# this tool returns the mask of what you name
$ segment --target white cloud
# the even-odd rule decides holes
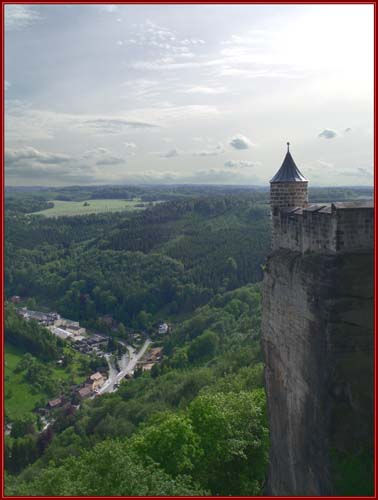
[[[229,160],[224,163],[224,167],[231,168],[249,168],[254,167],[261,166],[261,162],[254,162],[246,160],[239,160],[235,161],[233,160]]]
[[[117,11],[118,9],[118,5],[110,4],[102,5],[100,5],[99,8],[102,12],[111,13],[113,13]]]
[[[198,86],[194,86],[182,91],[185,93],[194,94],[210,94],[208,95],[215,94],[221,94],[226,92],[227,91],[225,87],[216,87]]]
[[[156,49],[162,49],[169,50],[173,48],[178,48],[176,45],[176,34],[169,29],[158,25],[150,20],[147,20],[145,23],[139,24],[131,34],[131,38],[127,39],[126,43],[133,45],[137,45],[145,47],[150,47]]]
[[[124,145],[127,149],[136,149],[136,147],[137,147],[135,143],[131,142],[125,142]]]
[[[251,184],[260,184],[261,182],[256,176],[252,175],[245,176],[245,174],[238,172],[220,169],[209,169],[207,170],[200,170],[190,173],[184,174],[173,171],[153,171],[151,170],[142,172],[139,174],[129,174],[119,178],[119,182],[138,184],[224,184],[242,184],[246,185]]]
[[[41,19],[41,16],[34,9],[27,5],[13,4],[5,5],[5,28],[10,31],[25,28]]]
[[[328,129],[325,129],[320,133],[318,135],[319,138],[332,139],[336,137],[338,135],[336,131]]]
[[[216,156],[221,154],[225,152],[223,147],[222,144],[218,144],[215,146],[211,146],[206,150],[201,151],[193,153],[195,157],[196,156],[206,157],[209,156]]]
[[[192,174],[186,178],[185,182],[197,184],[241,184],[245,185],[257,183],[258,184],[262,182],[254,175],[246,175],[242,173],[228,170],[218,169],[211,169],[207,170],[196,171]]]
[[[109,154],[109,152],[106,148],[100,147],[90,150],[84,152],[82,156],[83,159],[91,159],[101,157],[107,154]]]
[[[86,151],[80,158],[86,160],[95,161],[95,165],[115,165],[120,164],[125,162],[124,158],[112,154],[107,148],[99,147],[94,149]]]
[[[328,162],[322,160],[318,160],[317,159],[316,164],[322,167],[329,168],[329,169],[334,168],[334,163]]]
[[[162,57],[162,58],[149,61],[138,61],[131,64],[132,68],[140,70],[142,69],[146,70],[157,71],[173,70],[184,69],[203,68],[207,67],[218,66],[225,62],[221,59],[205,59],[193,61],[185,62],[176,61],[175,57]]]
[[[205,41],[201,39],[196,39],[193,38],[189,39],[184,39],[179,42],[183,45],[197,45],[197,44],[201,45],[205,44]]]
[[[237,150],[243,150],[248,149],[254,145],[249,139],[241,134],[238,134],[231,138],[229,143],[231,147]]]
[[[179,122],[186,122],[191,119],[198,120],[207,117],[213,117],[219,114],[218,108],[216,106],[208,105],[198,105],[200,104],[190,105],[174,106],[169,103],[156,103],[155,105],[147,108],[140,108],[134,111],[135,115],[143,117],[146,117],[146,120],[162,127],[166,127],[169,125],[175,125]]]

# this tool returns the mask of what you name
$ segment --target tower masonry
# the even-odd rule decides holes
[[[272,245],[273,249],[277,248],[280,236],[281,220],[281,211],[286,211],[298,207],[303,208],[308,205],[308,181],[299,170],[293,159],[289,149],[291,143],[287,142],[287,152],[283,162],[280,168],[274,177],[270,181],[270,200],[273,226],[272,229]]]
[[[270,199],[273,216],[277,215],[279,209],[285,209],[297,207],[306,207],[308,203],[308,181],[299,170],[293,159],[289,149],[290,143],[287,143],[288,150],[281,167],[274,177],[270,181]]]
[[[308,204],[308,181],[299,170],[294,161],[289,150],[289,143],[287,143],[288,149],[282,165],[270,182],[270,198],[272,221],[272,251],[283,248],[301,252],[330,253],[357,251],[372,251],[374,236],[374,207],[373,200],[346,202]]]

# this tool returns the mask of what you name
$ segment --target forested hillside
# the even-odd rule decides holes
[[[270,220],[266,192],[242,188],[192,187],[151,188],[103,186],[16,191],[9,193],[5,218],[5,277],[6,297],[19,296],[29,307],[55,311],[95,331],[105,331],[113,339],[129,342],[130,332],[138,331],[151,336],[163,350],[162,360],[148,371],[135,370],[133,379],[124,379],[116,391],[80,402],[79,408],[70,405],[54,410],[52,424],[42,431],[27,419],[18,421],[5,441],[6,495],[104,495],[259,495],[263,493],[267,469],[269,442],[263,385],[263,367],[260,346],[261,292],[262,268],[270,248]],[[67,362],[73,364],[65,345],[36,324],[17,317],[12,307],[7,307],[6,340],[19,358],[17,377],[26,379],[30,372],[47,396],[48,377],[56,373],[50,366],[64,351]],[[137,196],[146,201],[163,201],[142,211],[53,218],[31,214],[47,207],[52,199],[80,200],[100,197],[129,199]],[[327,201],[335,192],[320,189],[311,201]],[[169,321],[170,331],[159,338],[154,332],[161,321]],[[83,363],[97,370],[96,358]],[[102,321],[106,315],[116,327],[110,328]],[[72,380],[77,373],[68,363]],[[353,193],[357,197],[367,194],[363,190]]]
[[[102,314],[112,314],[116,320],[144,328],[149,326],[140,318],[155,317],[162,312],[167,315],[192,311],[196,307],[207,302],[216,292],[222,292],[262,279],[261,267],[269,247],[269,222],[267,205],[257,205],[252,198],[221,197],[185,199],[164,203],[135,214],[107,214],[54,219],[10,213],[6,216],[6,262],[5,283],[7,295],[32,296],[38,303],[47,304],[72,318],[92,323]]]

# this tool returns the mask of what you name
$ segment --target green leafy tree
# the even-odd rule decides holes
[[[168,496],[181,496],[204,495],[205,491],[192,483],[188,477],[180,476],[173,478],[152,462],[143,465],[137,455],[131,449],[128,441],[106,440],[96,445],[92,450],[86,451],[78,457],[71,457],[65,460],[59,468],[52,464],[46,468],[33,480],[17,484],[11,483],[8,494],[14,495],[39,496],[151,496],[157,495]]]
[[[158,417],[158,422],[154,425],[149,426],[136,435],[132,441],[133,447],[138,453],[141,458],[150,458],[157,463],[169,474],[175,477],[180,474],[189,473],[193,470],[194,466],[201,458],[203,451],[200,446],[200,440],[194,431],[191,423],[189,419],[183,415],[169,414],[163,414]]]
[[[265,399],[263,390],[257,390],[250,393],[246,392],[198,396],[191,404],[189,408],[189,416],[192,422],[194,431],[200,436],[204,455],[200,466],[193,476],[199,480],[204,487],[209,488],[215,495],[260,495],[268,461],[268,432],[265,411]]]
[[[28,299],[26,303],[27,308],[31,310],[35,310],[37,306],[35,298],[32,297]]]
[[[191,363],[206,359],[212,357],[215,353],[217,348],[218,342],[218,338],[217,334],[207,329],[202,335],[193,340],[189,347],[188,352],[188,358]]]
[[[138,313],[137,320],[139,327],[145,329],[149,329],[151,326],[152,318],[151,314],[147,313],[147,312],[143,310]]]
[[[34,419],[30,416],[23,417],[25,418],[15,420],[12,422],[11,437],[16,438],[22,437],[28,434],[33,434],[36,432]]]
[[[122,338],[127,338],[127,334],[126,329],[123,323],[121,321],[118,326],[118,335]]]

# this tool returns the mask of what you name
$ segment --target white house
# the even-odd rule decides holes
[[[159,325],[159,334],[164,334],[168,332],[169,328],[167,323],[163,323]]]

